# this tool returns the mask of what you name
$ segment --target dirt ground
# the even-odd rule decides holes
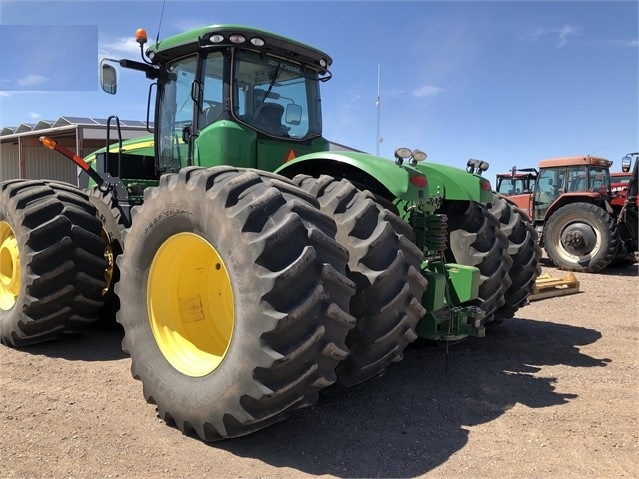
[[[599,275],[578,274],[580,293],[536,301],[518,311],[517,317],[491,329],[486,338],[466,340],[447,349],[420,342],[407,349],[404,359],[381,376],[338,396],[328,397],[279,424],[242,438],[207,445],[163,423],[142,396],[141,383],[130,378],[130,359],[120,350],[121,332],[95,331],[55,343],[18,350],[0,346],[0,476],[4,478],[295,478],[315,476],[334,477],[523,478],[639,478],[639,278],[636,266]],[[564,274],[544,263],[544,271],[559,278]]]

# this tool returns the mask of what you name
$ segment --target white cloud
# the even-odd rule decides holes
[[[445,91],[445,89],[440,87],[427,85],[425,85],[418,88],[412,92],[413,96],[420,98],[435,96]]]
[[[9,97],[12,95],[9,93],[4,91],[0,91],[0,97]]]
[[[139,54],[140,46],[136,41],[134,37],[130,36],[131,37],[122,37],[109,41],[99,43],[99,53],[102,55],[125,54]]]
[[[565,46],[571,36],[579,35],[581,32],[581,28],[571,25],[565,25],[558,28],[539,28],[524,37],[525,40],[536,42],[543,38],[547,38],[549,37],[555,39],[555,50]]]
[[[210,25],[213,23],[208,23],[204,22],[200,19],[193,19],[184,18],[178,19],[172,22],[172,26],[179,32],[183,32]],[[162,38],[162,31],[160,31],[160,41]]]
[[[40,119],[42,117],[41,114],[34,112],[29,112],[28,115],[30,118],[35,119]]]
[[[17,84],[22,87],[29,87],[41,85],[49,80],[49,78],[41,75],[27,75],[17,80]]]

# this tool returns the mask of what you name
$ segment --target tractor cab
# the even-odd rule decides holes
[[[537,221],[543,221],[551,211],[564,204],[576,201],[583,201],[586,196],[588,203],[602,204],[611,199],[611,186],[609,170],[612,163],[602,158],[590,157],[569,157],[544,160],[539,163],[539,172],[534,191],[531,197],[532,220]]]
[[[148,77],[157,79],[155,122],[154,127],[158,175],[192,165],[207,167],[227,164],[273,171],[284,163],[304,154],[328,150],[328,143],[322,136],[320,82],[330,79],[329,65],[333,62],[327,54],[290,39],[264,31],[236,25],[219,25],[206,27],[153,44],[146,51],[145,63],[127,61],[126,67],[145,70]],[[103,90],[111,94],[118,90],[114,67],[103,61],[102,66]],[[147,41],[142,34],[138,39],[141,46]]]
[[[496,192],[504,196],[508,196],[510,201],[526,212],[530,217],[532,213],[530,207],[530,198],[537,182],[538,171],[534,168],[527,168],[519,169],[513,167],[510,173],[496,174]]]

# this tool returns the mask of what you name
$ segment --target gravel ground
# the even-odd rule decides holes
[[[337,396],[328,397],[279,424],[243,438],[210,444],[185,436],[159,419],[153,406],[142,400],[141,383],[130,378],[130,359],[120,350],[121,332],[97,330],[58,342],[19,350],[0,346],[0,476],[4,478],[150,478],[365,477],[580,478],[639,478],[638,439],[639,370],[638,265],[625,269],[609,269],[605,275],[578,274],[580,293],[535,301],[518,311],[517,316],[491,329],[485,339],[469,339],[445,349],[420,340],[406,351],[405,360],[388,369],[387,373]],[[559,278],[564,274],[544,263],[544,271]]]

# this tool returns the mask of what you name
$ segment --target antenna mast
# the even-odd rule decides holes
[[[159,42],[160,34],[160,30],[162,23],[165,6],[166,0],[163,0],[161,14],[159,22],[157,35],[156,40],[156,46]]]
[[[380,143],[383,141],[381,137],[380,126],[381,110],[380,87],[380,64],[378,64],[378,80],[377,99],[376,103],[377,113],[377,126],[376,149],[376,155],[379,156],[380,154]]]

